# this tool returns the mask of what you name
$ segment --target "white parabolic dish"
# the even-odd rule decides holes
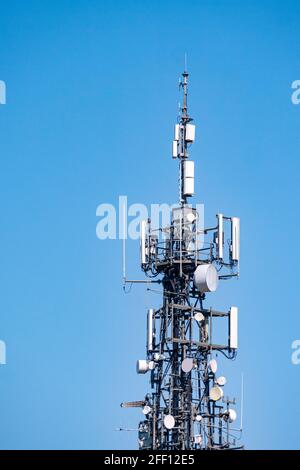
[[[182,363],[181,367],[183,371],[183,372],[188,373],[193,369],[194,363],[192,358],[185,358]]]
[[[201,292],[213,292],[217,290],[218,284],[218,274],[216,268],[211,264],[202,264],[197,267],[194,273],[194,284],[197,289]]]
[[[210,391],[209,396],[211,400],[216,401],[220,400],[223,396],[223,389],[218,386],[213,386]]]
[[[147,405],[143,407],[142,412],[145,416],[146,415],[150,413],[151,411],[151,410],[150,406]]]
[[[216,359],[211,359],[208,364],[208,366],[211,371],[211,372],[215,374],[217,371],[218,365]]]
[[[168,429],[172,429],[175,425],[175,420],[173,416],[171,415],[166,415],[164,418],[164,426]]]
[[[222,386],[224,386],[226,383],[227,382],[226,377],[222,376],[221,376],[217,378],[216,381],[217,385]]]
[[[229,422],[232,423],[236,420],[237,416],[237,414],[235,410],[233,409],[229,409]]]

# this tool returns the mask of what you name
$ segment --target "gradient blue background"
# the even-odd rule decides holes
[[[299,162],[300,106],[291,105],[291,82],[300,78],[299,25],[300,6],[298,1],[179,1],[175,0],[103,1],[0,1],[0,78],[7,83],[7,104],[0,107],[0,215],[0,338],[7,343],[7,365],[0,368],[0,447],[5,449],[58,448],[136,448],[137,433],[114,431],[121,425],[135,429],[141,416],[140,410],[120,410],[120,401],[141,399],[149,389],[148,377],[135,375],[135,360],[144,356],[146,306],[159,305],[159,297],[148,295],[140,285],[124,296],[121,284],[121,241],[101,241],[96,238],[96,207],[103,202],[117,204],[119,195],[128,195],[128,203],[175,202],[177,197],[177,166],[171,158],[170,150],[179,97],[177,83],[187,50],[190,75],[190,111],[197,123],[197,141],[192,149],[197,171],[195,203],[204,202],[207,226],[213,222],[217,210],[242,217],[242,261],[240,281],[222,284],[217,294],[209,298],[208,304],[226,309],[232,304],[240,307],[240,349],[237,361],[223,366],[228,378],[227,392],[240,396],[240,374],[244,371],[245,388],[243,441],[247,448],[299,448],[299,406],[300,366],[291,365],[291,342],[300,337],[297,269],[299,265]],[[138,242],[128,242],[128,274],[139,278]]]

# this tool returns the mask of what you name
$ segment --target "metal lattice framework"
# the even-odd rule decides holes
[[[170,225],[158,230],[152,230],[150,220],[141,222],[141,267],[146,276],[153,282],[161,283],[163,299],[161,308],[147,310],[147,359],[137,361],[137,370],[139,374],[150,373],[151,392],[142,401],[122,403],[122,407],[141,407],[145,418],[139,425],[139,448],[146,449],[183,450],[188,449],[220,449],[237,448],[235,440],[240,430],[230,428],[236,417],[236,412],[231,406],[236,402],[224,397],[225,378],[216,376],[217,366],[215,353],[221,353],[230,359],[236,358],[237,350],[237,307],[232,307],[224,313],[205,306],[206,295],[216,290],[218,281],[238,276],[239,250],[239,218],[217,214],[217,225],[208,229],[202,226],[196,209],[190,206],[187,201],[194,193],[194,166],[189,157],[189,148],[195,137],[195,128],[187,110],[188,74],[185,70],[180,85],[183,90],[183,104],[175,129],[175,138],[173,142],[173,158],[179,159],[180,201],[178,207],[173,208]],[[213,340],[214,330],[219,331],[218,323],[221,318],[227,319],[228,331],[224,344],[216,344]],[[230,233],[227,248],[224,241],[227,228]],[[211,240],[205,241],[210,234]]]

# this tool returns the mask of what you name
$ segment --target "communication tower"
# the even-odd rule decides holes
[[[221,353],[229,359],[236,358],[238,343],[238,307],[232,306],[223,312],[205,305],[207,297],[217,289],[219,281],[239,276],[240,242],[240,218],[216,214],[216,226],[206,228],[201,224],[198,211],[187,202],[194,195],[194,161],[190,160],[189,150],[195,139],[195,126],[188,112],[188,72],[184,70],[180,84],[183,94],[183,104],[175,127],[172,154],[173,158],[179,161],[179,205],[173,209],[169,226],[156,229],[152,228],[150,219],[140,222],[140,256],[141,268],[149,282],[157,282],[162,284],[162,303],[159,309],[149,308],[147,312],[147,326],[146,357],[137,361],[136,369],[138,374],[150,374],[151,391],[143,400],[121,403],[122,407],[140,407],[144,416],[138,427],[139,449],[175,450],[243,448],[235,443],[241,430],[232,426],[238,416],[234,408],[235,401],[224,396],[226,378],[218,373],[217,353]],[[214,341],[214,331],[220,331],[219,324],[221,318],[227,324],[224,342],[220,345]]]

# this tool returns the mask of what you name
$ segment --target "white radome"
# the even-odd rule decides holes
[[[154,361],[144,360],[138,360],[136,364],[136,372],[139,374],[144,374],[148,372],[149,370],[153,370],[154,369],[156,365]]]
[[[229,414],[228,419],[230,423],[234,423],[232,422],[236,421],[237,415],[236,411],[233,409],[229,409],[228,412]]]
[[[149,414],[151,410],[150,406],[147,405],[143,407],[142,412],[145,416],[146,415]]]
[[[194,319],[199,322],[204,320],[205,317],[204,316],[201,312],[197,312],[194,316]]]
[[[191,358],[185,358],[182,362],[181,369],[182,367],[183,372],[188,373],[193,369],[194,365],[193,359]]]
[[[224,386],[227,382],[227,380],[225,376],[221,376],[217,378],[216,381],[217,385],[222,386]]]
[[[196,215],[192,212],[191,212],[187,214],[186,217],[186,218],[189,223],[193,223],[195,221],[196,217]]]
[[[223,396],[223,389],[218,386],[213,386],[210,391],[209,396],[211,400],[216,401],[220,400]]]
[[[136,364],[136,370],[138,374],[145,374],[149,369],[148,361],[146,360],[138,360]]]
[[[175,424],[175,420],[173,416],[171,415],[166,415],[164,418],[164,425],[168,430],[169,428],[169,430],[174,428]]]
[[[216,359],[211,359],[208,364],[208,366],[211,371],[211,372],[215,374],[217,372],[218,366]]]
[[[194,273],[194,284],[197,289],[201,292],[215,292],[218,286],[218,273],[214,265],[210,264],[202,264],[197,267]]]

